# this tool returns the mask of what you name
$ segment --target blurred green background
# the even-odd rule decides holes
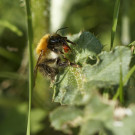
[[[25,7],[25,2],[22,0],[0,0],[0,135],[24,135],[26,132],[27,119],[28,105],[28,59],[27,36],[26,14]],[[31,0],[32,18],[33,22],[34,42],[33,46],[34,58],[35,59],[34,64],[35,66],[36,58],[35,52],[34,50],[38,42],[43,35],[47,33],[54,33],[58,29],[66,26],[70,28],[66,30],[65,29],[64,34],[73,34],[77,33],[81,31],[90,31],[100,40],[104,47],[103,50],[109,50],[110,41],[111,37],[111,27],[112,23],[114,6],[115,2],[111,0],[56,0]],[[50,125],[48,115],[58,104],[52,102],[51,98],[53,91],[49,86],[49,82],[39,73],[38,74],[36,82],[36,86],[33,93],[32,106],[32,135],[50,135],[57,134],[62,135],[63,133],[54,131],[54,130]],[[120,7],[120,11],[118,23],[117,32],[114,44],[117,45],[126,45],[135,39],[135,19],[134,15],[135,11],[134,4],[135,6],[135,0],[123,0]]]

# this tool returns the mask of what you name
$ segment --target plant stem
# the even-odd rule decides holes
[[[116,0],[114,9],[113,20],[112,28],[111,33],[111,42],[110,51],[113,47],[114,39],[116,31],[118,19],[119,11],[120,4],[120,0]]]
[[[30,130],[31,122],[30,124],[31,118],[31,98],[33,86],[33,56],[32,51],[33,37],[32,21],[31,11],[30,7],[31,9],[30,4],[30,0],[25,0],[26,4],[27,19],[28,31],[28,38],[29,52],[29,103],[28,118],[27,129],[27,133],[25,134],[30,135]]]
[[[125,77],[123,81],[123,87],[125,85],[131,76],[135,71],[135,66],[133,66]],[[118,97],[120,92],[119,88],[118,88],[116,93],[113,98],[113,100],[116,100]]]
[[[120,79],[119,92],[119,98],[122,105],[124,103],[123,90],[123,77],[122,68],[122,64],[120,64]],[[121,61],[121,63],[122,63],[122,62]]]
[[[123,6],[122,11],[122,21],[121,19],[122,24],[121,39],[122,45],[128,45],[130,42],[130,25],[129,10],[129,1],[127,0],[123,0],[123,1],[122,5],[123,4],[122,8]]]

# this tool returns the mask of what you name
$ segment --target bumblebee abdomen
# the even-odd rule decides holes
[[[46,34],[40,41],[38,44],[38,45],[36,49],[36,53],[39,55],[43,49],[44,54],[47,50],[48,42],[48,41],[50,37],[50,34]]]

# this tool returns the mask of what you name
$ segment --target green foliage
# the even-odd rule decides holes
[[[113,112],[114,106],[112,105],[108,105],[101,100],[99,96],[96,96],[96,94],[93,94],[91,98],[89,98],[89,101],[83,106],[78,105],[73,107],[73,106],[64,107],[60,107],[53,111],[50,116],[50,121],[51,119],[52,125],[57,130],[61,130],[67,133],[72,133],[72,132],[71,128],[80,127],[79,135],[90,135],[98,132],[101,130],[105,130],[107,131],[106,123],[110,122],[113,118]],[[65,112],[67,113],[64,113]]]
[[[34,84],[34,80],[33,77],[34,79],[33,71],[34,73],[33,62],[33,46],[32,48],[33,44],[33,34],[32,21],[31,8],[30,4],[31,2],[27,0],[25,0],[26,6],[27,19],[28,33],[28,40],[29,56],[29,105],[28,116],[27,129],[27,133],[25,134],[30,135],[31,129],[31,107],[32,97],[32,93]]]
[[[90,100],[89,104],[88,104],[82,109],[79,107],[72,111],[67,111],[69,108],[69,110],[72,108],[70,107],[60,107],[52,113],[51,112],[50,119],[52,122],[52,127],[53,125],[56,130],[63,130],[61,131],[71,133],[71,128],[80,127],[79,135],[92,135],[101,132],[104,134],[111,135],[133,135],[135,131],[134,128],[134,124],[135,106],[131,106],[130,108],[126,109],[119,108],[114,110],[114,106],[115,104],[106,103],[98,97],[95,96]],[[113,113],[117,111],[117,112],[120,111],[118,115],[118,113],[114,115]],[[73,117],[73,114],[76,113],[76,117]],[[65,112],[66,110],[67,112],[66,114],[60,112]],[[67,116],[68,114],[68,118]]]
[[[107,99],[103,99],[103,97],[99,96],[97,90],[103,90],[107,89],[109,90],[113,89],[114,94],[121,80],[123,80],[122,84],[125,86],[129,78],[134,71],[134,67],[130,70],[129,66],[132,58],[131,54],[131,50],[127,47],[121,46],[116,47],[113,51],[107,52],[102,50],[102,46],[95,36],[88,32],[83,32],[81,35],[75,36],[76,46],[71,46],[74,50],[75,59],[76,63],[80,65],[80,67],[67,67],[64,71],[57,75],[57,79],[54,85],[54,93],[53,98],[54,102],[58,102],[63,105],[67,105],[69,106],[59,107],[50,114],[50,118],[52,125],[56,130],[60,130],[66,133],[70,134],[74,132],[71,128],[75,128],[79,127],[79,130],[77,134],[82,135],[92,135],[97,133],[115,135],[119,134],[123,134],[123,130],[117,129],[117,119],[114,119],[115,115],[114,114],[116,103]],[[118,122],[123,123],[122,127],[128,126],[127,121],[131,120],[130,115],[126,118],[123,116]],[[132,127],[131,130],[125,129],[126,130],[124,134],[131,132],[130,134],[133,135],[134,131]],[[95,61],[96,60],[94,64],[89,61],[88,60],[94,57]],[[110,98],[113,97],[109,91],[108,92]],[[121,92],[120,91],[119,96],[123,96]],[[122,92],[124,92],[122,86],[121,88]],[[132,110],[128,109],[133,113]],[[131,122],[134,123],[133,119]]]
[[[106,51],[101,52],[102,46],[100,43],[91,33],[87,32],[83,32],[80,36],[80,37],[77,41],[76,40],[77,44],[75,48],[74,46],[76,54],[76,63],[80,64],[83,66],[76,68],[72,67],[68,67],[64,72],[64,73],[57,76],[57,79],[55,87],[54,97],[54,101],[59,102],[62,104],[72,104],[75,102],[81,102],[78,100],[84,96],[85,96],[87,90],[91,90],[92,91],[94,87],[99,88],[97,87],[104,88],[109,87],[115,85],[119,85],[120,75],[120,64],[122,68],[122,74],[123,78],[125,77],[129,70],[129,66],[131,57],[131,52],[129,48],[125,47],[117,47],[111,52],[104,52]],[[97,59],[97,62],[93,65],[90,64],[92,63],[87,63],[87,60],[94,56],[94,54]]]
[[[96,41],[96,37],[91,33],[87,32],[83,32],[80,36],[76,42],[78,45],[75,46],[74,49],[76,53],[75,58],[76,63],[78,63],[85,64],[88,58],[94,57],[95,56],[101,52],[102,48],[102,47],[101,43],[97,40]]]
[[[81,119],[82,115],[83,115],[83,111],[80,109],[76,107],[71,106],[69,107],[60,107],[53,111],[50,115],[50,119],[52,122],[52,126],[53,126],[58,130],[62,130],[66,133],[70,133],[68,134],[72,133],[72,130],[71,132],[70,127],[77,127],[75,126],[80,125],[79,121],[77,120]],[[61,114],[62,111],[62,116]]]
[[[113,20],[112,28],[111,35],[111,44],[110,49],[112,49],[115,35],[117,26],[118,19],[119,11],[120,4],[120,0],[116,0],[114,9]]]
[[[33,29],[33,49],[34,49],[42,36],[49,32],[50,34],[54,33],[57,29],[64,27],[70,27],[62,32],[62,36],[65,33],[70,33],[69,39],[77,44],[75,45],[69,45],[72,49],[71,53],[65,53],[66,57],[72,62],[78,64],[79,68],[71,67],[64,68],[57,76],[52,90],[49,86],[49,81],[39,73],[37,74],[36,85],[33,92],[31,115],[31,134],[38,135],[63,135],[67,134],[80,135],[88,135],[92,134],[97,135],[131,135],[135,134],[134,117],[135,119],[135,54],[135,42],[129,43],[130,41],[135,41],[134,36],[135,34],[135,19],[134,15],[135,11],[135,0],[127,1],[128,0],[121,1],[120,8],[119,7],[120,0],[111,1],[107,0],[57,0],[30,0],[31,2],[32,17]],[[26,133],[28,102],[28,79],[28,50],[27,46],[28,36],[26,26],[26,19],[25,0],[0,0],[0,73],[0,134],[5,135],[21,135]],[[111,25],[113,25],[112,30],[112,51],[107,52],[110,48]],[[89,31],[92,33],[87,32],[79,33],[78,32],[84,30]],[[126,45],[129,47],[117,45]],[[72,35],[73,33],[77,33],[79,34]],[[48,118],[50,113],[50,121]],[[114,12],[114,18],[112,21],[113,15]],[[98,39],[102,42],[100,43],[97,39]],[[53,96],[53,103],[51,100]],[[34,50],[28,49],[34,52]]]
[[[120,76],[120,65],[122,65],[122,70],[123,78],[128,72],[131,56],[131,52],[128,48],[124,47],[117,47],[111,52],[103,52],[98,56],[99,60],[99,62],[94,66],[86,65],[88,66],[84,67],[84,73],[86,77],[89,82],[92,81],[96,81],[100,83],[103,83],[102,86],[104,83],[109,84],[119,84]]]

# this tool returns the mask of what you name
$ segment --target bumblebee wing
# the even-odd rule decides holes
[[[41,50],[40,54],[37,61],[36,65],[34,69],[34,85],[35,87],[35,83],[37,75],[38,66],[41,59],[43,55],[43,50]]]

